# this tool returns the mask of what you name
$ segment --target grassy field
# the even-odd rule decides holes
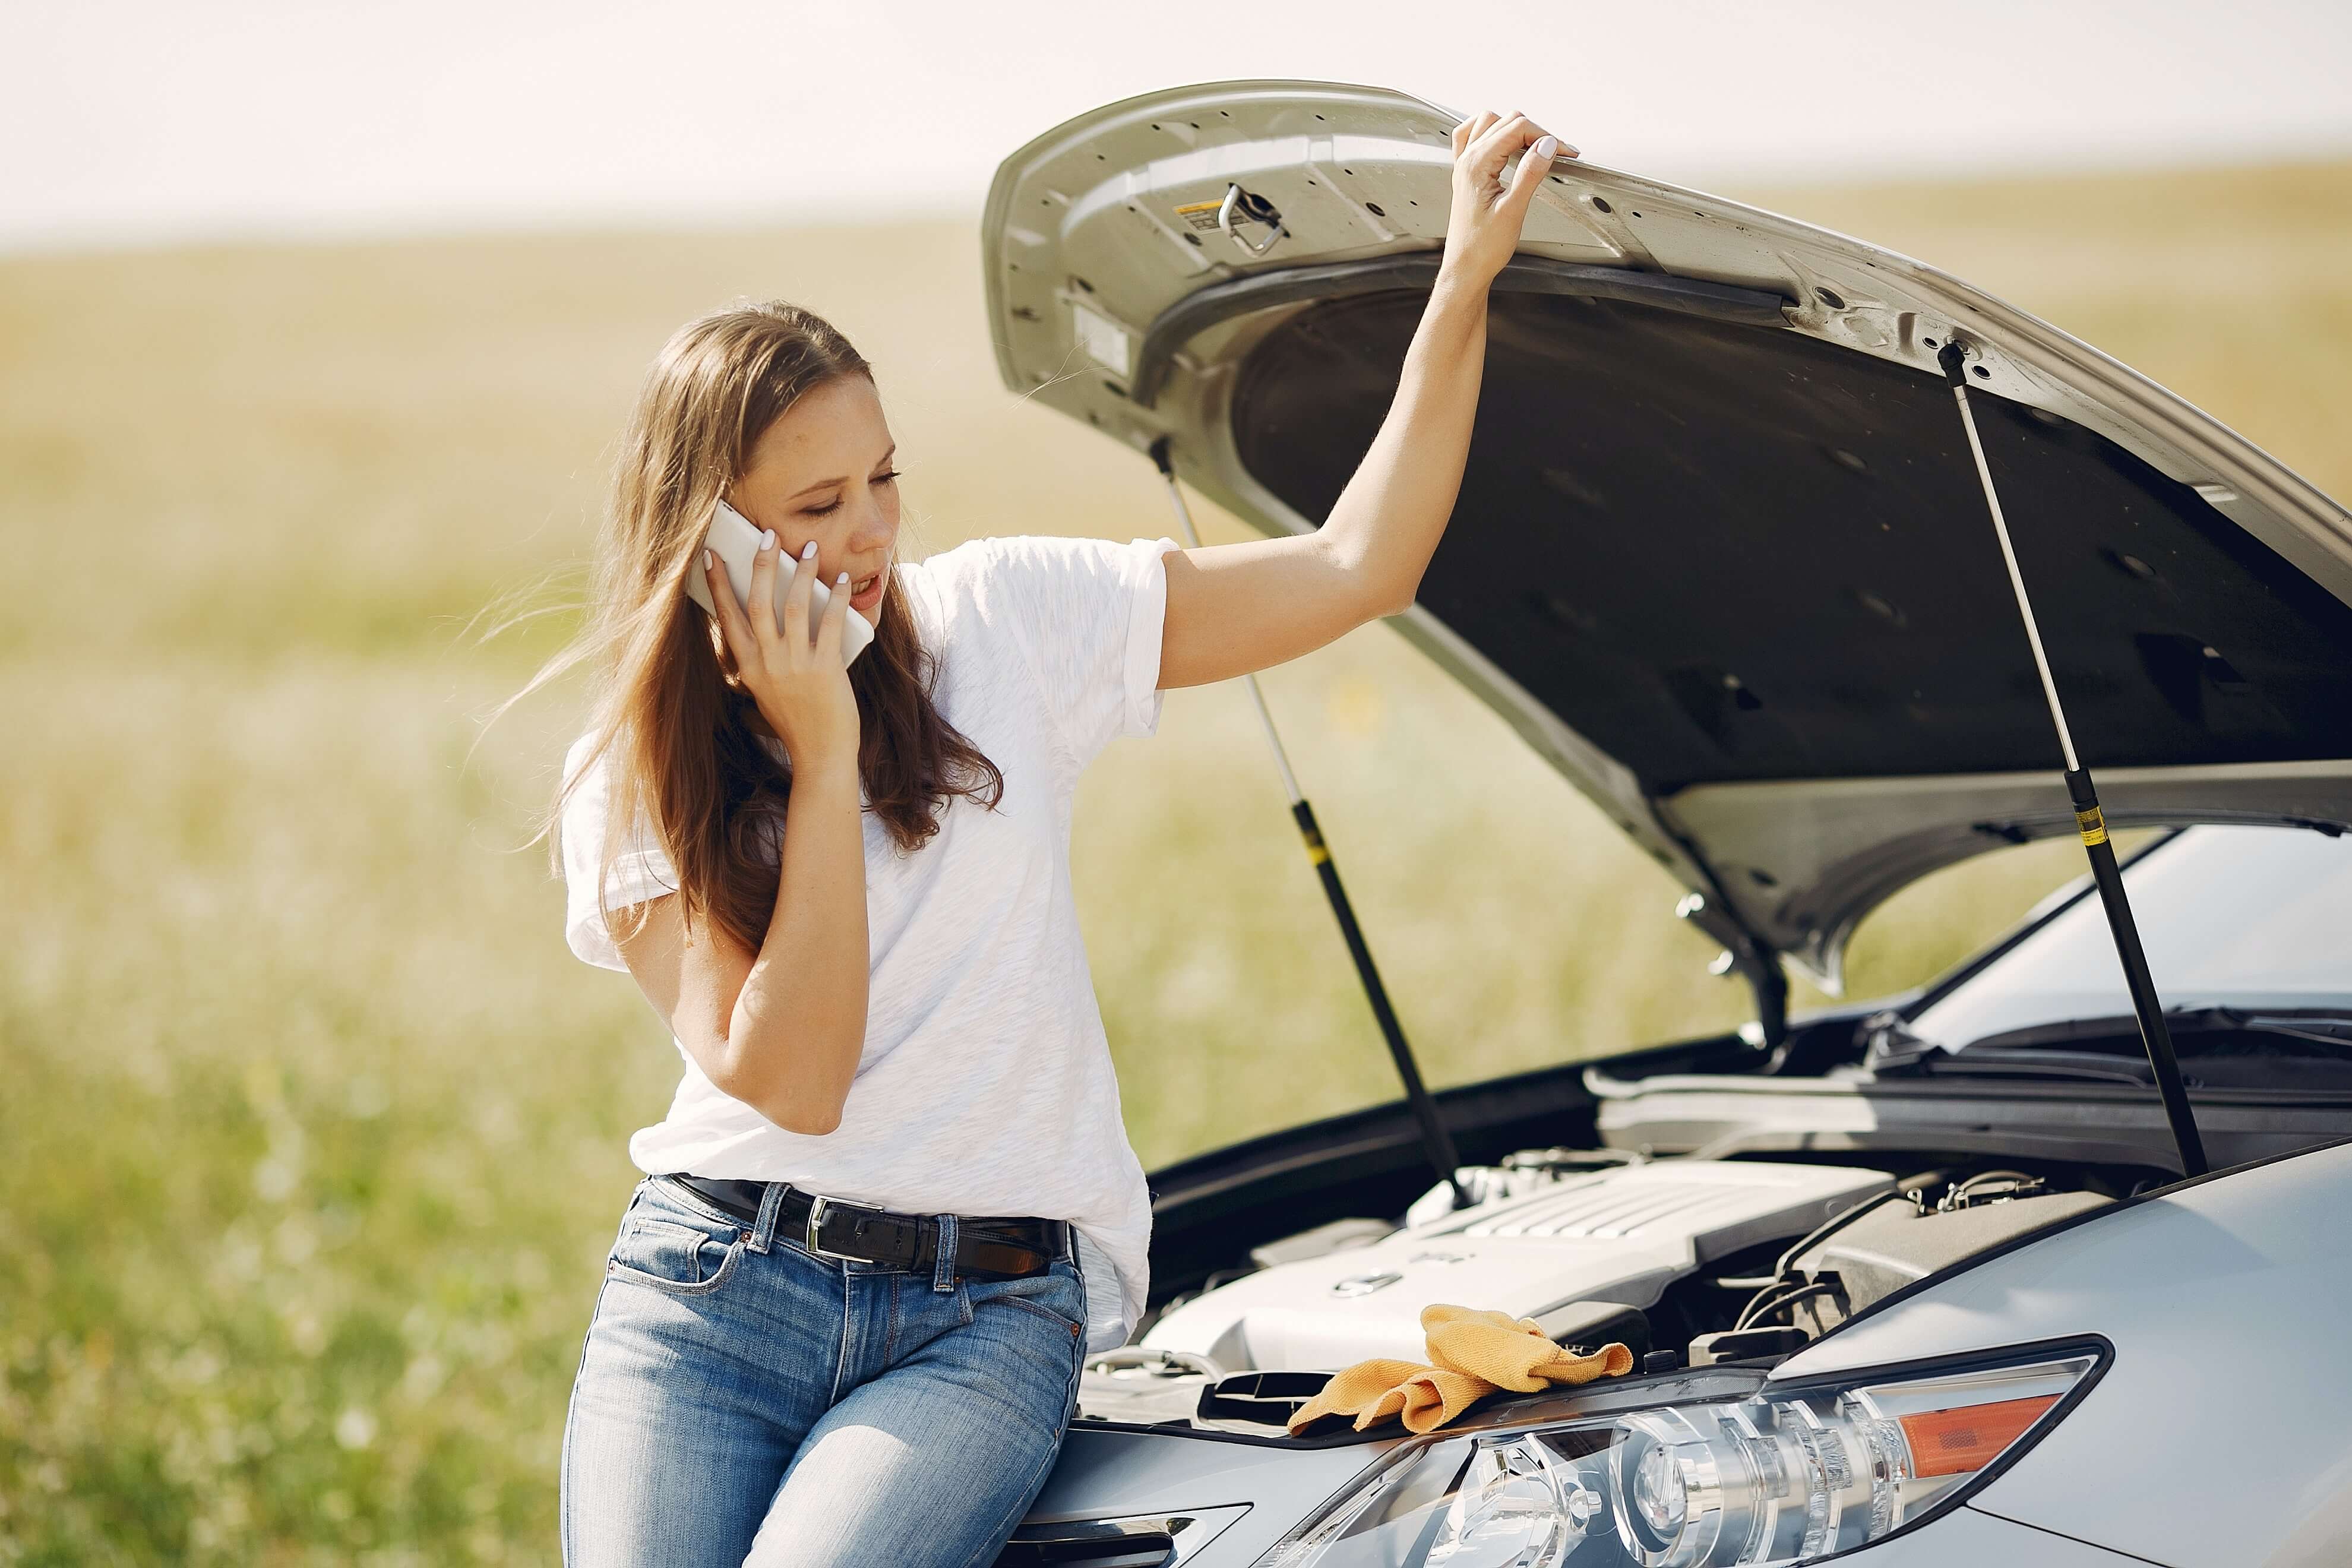
[[[576,689],[478,725],[571,626],[561,612],[484,645],[467,626],[499,595],[538,584],[550,605],[573,592],[613,437],[643,363],[680,320],[740,295],[792,297],[832,315],[874,360],[906,454],[907,494],[928,546],[1011,531],[1156,536],[1170,525],[1149,468],[995,385],[969,224],[779,233],[586,237],[0,260],[0,1563],[551,1562],[557,1455],[569,1380],[616,1215],[632,1182],[625,1134],[660,1113],[677,1070],[667,1037],[625,979],[572,961],[533,820],[578,715]],[[1745,1001],[1668,913],[1677,889],[1384,628],[1370,627],[1265,682],[1417,1047],[1443,1083],[1730,1025]],[[1077,819],[1077,889],[1135,1142],[1149,1163],[1392,1093],[1380,1047],[1237,689],[1175,694],[1157,739],[1115,746],[1088,778]],[[1935,261],[2064,325],[2185,393],[2339,495],[2352,494],[2341,375],[2352,349],[2352,164],[1958,187],[1735,193]],[[1980,942],[2077,864],[2067,847],[2036,846],[1945,874],[1865,926],[1852,967],[1861,994],[1908,984]]]

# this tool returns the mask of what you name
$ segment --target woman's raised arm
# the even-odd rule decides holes
[[[1168,588],[1159,684],[1164,689],[1226,679],[1278,664],[1323,646],[1366,621],[1408,608],[1456,500],[1485,367],[1488,285],[1515,252],[1529,202],[1558,149],[1557,142],[1524,116],[1483,113],[1455,128],[1452,205],[1440,276],[1406,354],[1397,394],[1377,435],[1321,528],[1310,534],[1200,548],[1164,555]],[[1504,170],[1523,149],[1527,153],[1507,184]]]

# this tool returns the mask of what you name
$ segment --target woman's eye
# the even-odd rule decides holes
[[[842,502],[838,499],[821,506],[815,506],[802,509],[803,515],[823,516],[837,510]]]
[[[877,476],[873,482],[878,484],[892,483],[901,476],[901,471],[895,468]]]

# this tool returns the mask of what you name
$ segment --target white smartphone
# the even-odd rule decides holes
[[[724,566],[738,603],[748,613],[752,563],[763,531],[721,500],[703,542]],[[854,661],[874,638],[874,628],[854,607],[845,607],[842,641],[845,666]],[[800,563],[780,550],[774,584],[774,612],[776,626],[782,627],[785,596]],[[688,592],[696,603],[716,616],[698,553],[687,574]],[[829,601],[832,590],[821,580],[813,584],[811,613],[812,635]]]

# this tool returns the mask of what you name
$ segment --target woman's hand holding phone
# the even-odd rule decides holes
[[[844,659],[842,643],[849,599],[847,574],[843,573],[817,622],[814,640],[810,629],[816,545],[811,541],[782,596],[782,626],[777,626],[775,588],[780,543],[773,531],[766,531],[752,561],[748,608],[735,598],[724,563],[706,548],[702,563],[708,590],[739,678],[789,753],[796,774],[824,766],[842,766],[854,773],[860,736],[859,721]]]

